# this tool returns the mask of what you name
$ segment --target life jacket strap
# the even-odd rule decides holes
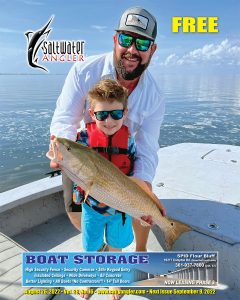
[[[91,148],[93,149],[100,153],[113,154],[128,154],[128,150],[124,148],[112,147],[95,147]]]

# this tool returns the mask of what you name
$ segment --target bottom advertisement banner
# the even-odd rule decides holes
[[[218,282],[218,253],[214,251],[212,252],[136,252],[132,253],[112,252],[101,253],[97,252],[31,252],[23,253],[22,286],[27,287],[79,287],[83,286],[94,287],[108,287],[115,286],[130,287],[134,286],[155,287],[206,287],[217,286]]]

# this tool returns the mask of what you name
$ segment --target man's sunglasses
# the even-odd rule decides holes
[[[118,40],[119,44],[123,47],[128,48],[132,45],[133,42],[135,42],[135,46],[137,50],[141,51],[145,51],[144,52],[148,50],[152,42],[151,40],[147,39],[134,37],[128,34],[120,33],[118,35]]]
[[[103,121],[107,119],[109,115],[110,114],[112,118],[112,119],[117,120],[119,120],[123,118],[124,110],[114,110],[110,111],[100,111],[94,112],[94,114],[97,120],[99,121]]]

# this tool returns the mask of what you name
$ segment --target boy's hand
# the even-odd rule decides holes
[[[50,168],[54,169],[58,169],[59,168],[59,164],[55,162],[52,160],[50,162]],[[52,134],[50,138],[49,151],[52,151],[53,150],[51,141],[55,139],[56,137],[53,135]]]

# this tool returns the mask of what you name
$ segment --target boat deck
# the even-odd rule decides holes
[[[14,241],[1,233],[0,238],[0,300],[9,300],[18,299],[22,300],[29,299],[30,295],[24,295],[24,291],[28,288],[23,288],[21,285],[21,275],[22,271],[21,266],[21,254],[28,249],[28,251],[37,251],[60,252],[66,251],[73,252],[78,252],[83,251],[81,234],[78,230],[74,229],[67,216],[64,214],[26,231],[13,237]],[[151,233],[148,245],[149,251],[162,251],[161,247],[157,241],[153,233]],[[80,296],[71,294],[71,295],[62,294],[54,297],[54,299],[80,299]],[[49,296],[39,295],[34,295],[34,299],[41,299],[45,300],[50,299]],[[130,298],[135,300],[154,299],[135,295]],[[129,252],[134,251],[135,243],[133,242],[129,247],[123,250]],[[99,295],[92,295],[90,299],[94,300],[99,299]],[[101,300],[109,299],[109,295],[101,295]],[[121,299],[129,299],[125,296]]]
[[[178,251],[219,251],[219,285],[216,290],[216,294],[210,296],[212,300],[240,300],[239,280],[240,274],[239,262],[240,244],[239,218],[240,214],[240,187],[239,183],[240,173],[240,147],[225,145],[181,144],[159,150],[159,157],[160,161],[153,185],[154,192],[162,201],[167,209],[168,217],[188,223],[193,230],[182,235],[175,244],[173,250]],[[4,193],[0,197],[0,231],[12,238],[14,242],[4,235],[0,235],[0,300],[29,299],[49,299],[41,295],[28,296],[23,294],[25,289],[21,287],[21,253],[26,249],[30,251],[77,252],[82,251],[81,233],[74,228],[64,212],[61,189],[61,179],[58,175],[56,178],[47,178]],[[150,288],[146,288],[149,292],[144,295],[123,295],[122,300],[157,300],[161,298],[169,300],[191,300],[193,295],[168,295],[150,294]],[[160,244],[160,235],[154,227],[148,242],[148,251],[162,251]],[[54,297],[54,299],[81,299],[76,295],[66,295],[62,294]],[[109,300],[109,295],[101,295],[93,294],[90,300]],[[194,295],[195,300],[209,299],[208,295]],[[134,251],[135,246],[133,242],[125,251]],[[139,282],[139,289],[145,289],[140,284],[147,286],[149,282]],[[159,285],[155,278],[154,284]],[[160,288],[172,290],[172,288]]]
[[[22,275],[22,259],[21,254],[27,250],[6,236],[0,232],[0,300],[15,299],[25,300],[28,296],[24,295],[24,290],[25,290],[22,286],[21,273]],[[48,295],[36,295],[35,299],[40,299],[45,300],[50,299]]]
[[[21,253],[27,249],[30,251],[39,251],[58,252],[62,251],[77,252],[82,251],[82,247],[81,234],[78,230],[74,229],[67,216],[64,214],[40,225],[34,227],[24,232],[13,237],[15,242],[11,241],[8,237],[1,235],[0,239],[0,257],[1,261],[0,266],[1,273],[0,282],[0,300],[11,300],[15,299],[24,300],[28,300],[32,296],[23,294],[26,288],[21,287]],[[236,291],[225,290],[225,287],[220,285],[217,289],[217,295],[211,295],[211,299],[223,300],[232,299],[237,300],[239,296]],[[120,299],[127,300],[159,300],[160,295],[154,294],[150,295],[148,292],[148,295],[125,295]],[[162,251],[162,249],[154,234],[151,231],[148,243],[148,251]],[[67,296],[63,293],[54,297],[57,300],[62,300],[81,299],[80,296],[72,294]],[[192,296],[173,295],[168,298],[164,295],[164,299],[191,300]],[[93,300],[109,300],[109,295],[103,295],[93,294],[90,299]],[[39,295],[34,295],[34,299],[41,299],[45,300],[50,299],[49,296]],[[129,247],[123,250],[129,252],[134,250],[135,245],[134,241]],[[139,284],[138,289],[147,289],[142,286],[147,286],[147,281],[137,283]],[[195,299],[199,300],[203,299],[203,295],[195,295]],[[158,288],[156,283],[156,287],[152,286],[149,290]]]
[[[25,247],[30,251],[48,251],[57,252],[61,251],[78,252],[82,250],[81,241],[81,233],[74,229],[65,214],[48,221],[14,237],[15,242],[2,234],[0,236],[0,300],[29,300],[32,296],[23,294],[26,289],[21,286],[21,253],[25,251]],[[236,291],[224,290],[224,286],[219,285],[216,295],[211,295],[211,299],[223,300],[232,299],[237,300],[239,296]],[[158,290],[156,282],[156,285],[146,289],[149,291],[147,295],[125,295],[120,299],[127,300],[159,300],[159,294],[150,294],[152,289]],[[162,251],[161,247],[157,241],[153,233],[151,231],[148,243],[148,250],[153,251]],[[80,296],[72,294],[66,296],[62,288],[62,294],[54,296],[54,300],[68,300],[81,299]],[[172,296],[164,296],[164,299],[173,300],[188,300],[193,299],[191,295],[184,295],[184,299],[182,295],[176,295]],[[89,298],[92,300],[109,300],[109,295],[98,295],[96,289],[96,293]],[[46,295],[34,295],[34,299],[44,300],[48,300],[52,299],[52,296]],[[143,287],[148,285],[148,280],[142,282],[138,282],[137,290],[147,290]],[[133,243],[124,251],[133,251],[135,244]],[[199,300],[203,299],[203,295],[195,295],[195,299]],[[24,246],[20,246],[18,243],[22,244]],[[123,288],[127,290],[129,288]],[[155,279],[150,279],[151,281]],[[106,288],[101,288],[102,290]],[[149,285],[151,286],[152,282]]]
[[[66,214],[63,214],[48,221],[43,224],[34,227],[24,232],[13,237],[14,240],[30,251],[40,251],[57,252],[64,251],[75,252],[79,252],[83,251],[82,243],[82,239],[81,232],[74,228],[70,222]],[[163,251],[159,243],[153,233],[151,233],[148,244],[148,251]],[[130,252],[135,250],[135,241],[130,246],[124,249],[124,251]]]

